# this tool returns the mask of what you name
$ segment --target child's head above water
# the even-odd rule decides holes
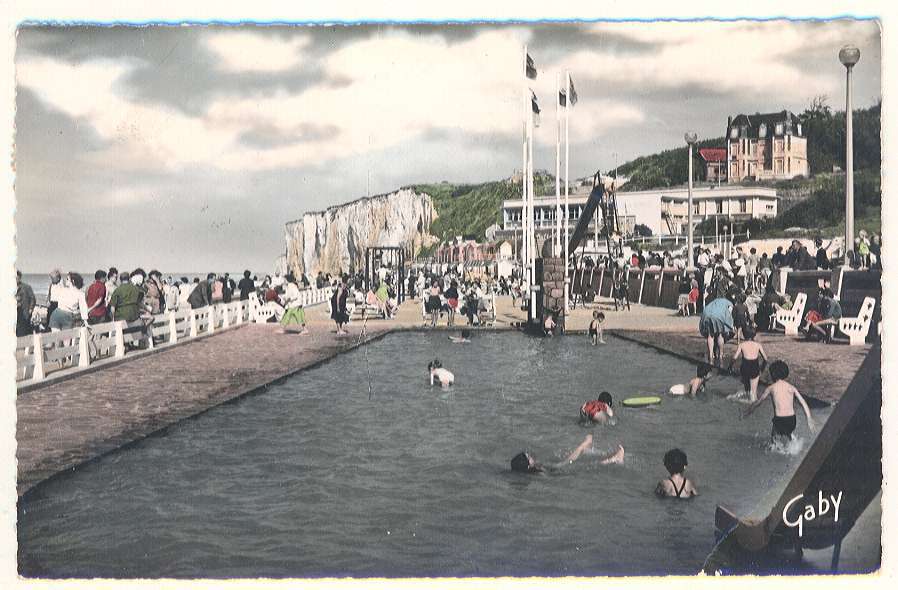
[[[609,407],[612,406],[613,400],[611,395],[608,391],[604,391],[599,394],[597,400],[604,403]]]
[[[433,371],[434,369],[441,368],[442,366],[441,362],[439,359],[435,359],[429,363],[428,368],[429,371]]]
[[[772,362],[769,368],[769,372],[771,377],[774,382],[785,379],[789,376],[789,369],[787,364],[780,360]]]
[[[467,329],[463,329],[461,332],[461,337],[465,339],[469,339],[471,335],[471,331]]]
[[[696,376],[703,379],[708,376],[711,372],[712,366],[706,363],[702,363],[697,366]]]
[[[682,473],[688,464],[687,457],[683,451],[677,448],[669,450],[664,456],[663,463],[665,467],[671,475]]]
[[[753,340],[756,334],[753,328],[749,326],[743,329],[743,336],[745,340]]]
[[[532,464],[531,457],[525,452],[521,452],[511,460],[511,467],[512,471],[528,473],[534,471]]]

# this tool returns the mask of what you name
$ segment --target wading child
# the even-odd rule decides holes
[[[439,381],[442,387],[446,388],[453,384],[454,384],[454,374],[442,367],[442,365],[439,359],[435,359],[429,363],[428,368],[430,375],[430,384],[435,385],[435,380]]]
[[[545,336],[550,337],[554,336],[557,325],[554,315],[554,313],[547,313],[544,322],[544,332]]]
[[[762,404],[765,399],[770,395],[774,409],[774,415],[772,423],[772,438],[775,443],[779,437],[788,442],[792,439],[792,434],[796,426],[796,419],[794,411],[794,402],[797,398],[805,413],[809,429],[813,432],[816,426],[812,418],[807,404],[796,388],[785,380],[789,374],[789,369],[785,362],[778,360],[771,363],[769,370],[773,383],[767,387],[761,397],[746,408],[741,416],[745,417],[749,415]]]
[[[469,343],[471,342],[470,338],[471,334],[470,330],[466,329],[463,329],[460,336],[448,336],[449,340],[454,343]]]
[[[583,441],[573,452],[560,462],[554,464],[544,465],[537,462],[534,457],[525,451],[518,454],[511,461],[511,467],[512,471],[531,474],[556,471],[572,463],[591,447],[593,440],[592,435],[587,435]],[[600,464],[622,463],[624,458],[625,453],[623,447],[619,445],[617,450],[612,454],[605,457],[600,460]]]
[[[746,327],[743,333],[745,339],[738,346],[729,366],[730,371],[735,361],[741,357],[740,373],[744,389],[749,395],[752,402],[757,401],[757,388],[760,374],[763,368],[762,361],[765,365],[768,361],[767,356],[761,345],[754,341],[755,333],[751,327]]]
[[[605,342],[603,338],[603,324],[605,320],[605,314],[599,311],[593,311],[593,318],[589,327],[589,333],[591,344],[595,346],[599,342],[604,344]]]
[[[697,366],[696,373],[696,377],[691,380],[686,384],[677,384],[672,386],[669,390],[670,395],[683,395],[688,394],[694,397],[699,393],[704,391],[706,384],[712,375],[711,371],[712,367],[708,364],[702,363]]]
[[[688,464],[686,454],[681,450],[676,448],[669,451],[664,455],[663,464],[669,473],[669,477],[658,482],[655,492],[659,497],[670,497],[683,499],[687,499],[699,495],[692,481],[686,478],[684,474],[685,469]]]
[[[610,392],[604,391],[599,394],[598,399],[585,402],[580,409],[580,418],[584,421],[589,421],[597,423],[607,423],[614,415],[612,408],[613,401]]]

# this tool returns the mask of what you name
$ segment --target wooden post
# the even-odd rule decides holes
[[[661,298],[663,283],[664,274],[663,264],[662,268],[659,272],[659,282],[657,298],[657,302],[659,307],[664,307],[661,304]]]
[[[125,323],[124,319],[119,321],[115,322],[115,335],[114,339],[115,345],[115,351],[114,358],[122,358],[124,355],[124,335]]]
[[[82,326],[79,330],[79,360],[78,367],[87,367],[90,363],[90,357],[88,344],[88,340],[90,337],[86,326]]]
[[[223,318],[222,329],[226,329],[230,327],[230,321],[229,317],[231,304],[223,304],[222,306],[223,314]]]
[[[645,278],[647,270],[646,269],[642,269],[642,273],[641,277],[640,282],[639,294],[637,302],[641,304],[641,302],[643,291]]]
[[[168,312],[169,330],[169,343],[173,344],[177,343],[177,330],[176,313],[172,311]]]
[[[604,275],[606,269],[603,266],[603,268],[599,274],[599,284],[598,289],[596,294],[600,297],[601,297]]]
[[[191,309],[190,318],[190,327],[189,338],[195,338],[198,334],[197,317],[197,310]]]
[[[215,332],[215,305],[210,305],[205,308],[203,308],[207,310],[208,317],[207,326],[208,326],[207,330],[210,335]]]
[[[32,380],[36,382],[43,381],[45,377],[43,353],[42,340],[40,332],[33,335],[33,343],[34,365]]]
[[[146,330],[145,335],[147,339],[147,346],[148,350],[154,349],[154,340],[153,329],[155,322],[155,316],[153,316],[153,320],[146,326]]]

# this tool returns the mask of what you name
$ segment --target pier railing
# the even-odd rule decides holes
[[[65,370],[83,370],[100,361],[123,358],[130,352],[172,346],[180,342],[209,335],[247,323],[265,323],[274,313],[273,309],[260,303],[254,294],[247,300],[216,304],[197,309],[170,311],[132,322],[116,321],[53,332],[18,337],[16,349],[16,381],[18,387],[41,383],[56,373]],[[304,306],[310,306],[328,301],[333,291],[331,287],[301,290],[299,302]]]

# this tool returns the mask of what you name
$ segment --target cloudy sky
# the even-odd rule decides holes
[[[644,154],[681,145],[684,130],[694,130],[702,137],[723,136],[727,115],[789,109],[800,112],[815,95],[827,95],[833,108],[844,103],[844,69],[836,59],[839,47],[854,42],[863,53],[855,72],[855,105],[867,107],[880,99],[880,31],[875,21],[616,23],[427,26],[271,26],[19,27],[15,60],[17,82],[15,154],[18,266],[26,272],[43,272],[55,266],[89,272],[108,265],[157,267],[167,273],[248,268],[265,273],[284,249],[283,222],[366,194],[369,173],[371,194],[388,192],[407,183],[434,181],[476,182],[507,177],[521,165],[521,48],[526,42],[540,74],[531,84],[543,109],[543,124],[536,132],[535,167],[554,170],[554,87],[556,74],[570,69],[580,97],[571,120],[571,175],[582,176]]]

